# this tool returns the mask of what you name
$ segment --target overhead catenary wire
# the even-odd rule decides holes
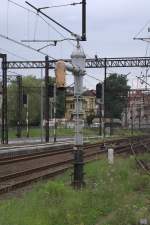
[[[140,40],[146,42],[145,55],[145,57],[148,56],[149,47],[150,41],[150,37],[142,38],[143,37],[139,38],[136,37],[140,35],[141,32],[142,34],[142,32],[150,22],[150,19],[142,28],[138,33],[133,39],[136,40]],[[150,68],[146,68],[146,70],[144,69],[146,74],[145,79],[146,79],[145,83],[144,80],[141,82],[146,84],[146,89],[147,87],[148,83],[147,85],[147,81],[148,75],[147,77],[149,69]],[[149,29],[148,27],[148,31],[149,33]],[[141,73],[142,75],[142,72]]]
[[[49,55],[44,52],[39,50],[39,51],[36,49],[28,45],[22,43],[16,40],[9,37],[4,36],[6,35],[0,34],[0,37],[4,39],[8,40],[12,42],[14,42],[14,43],[29,49],[41,54],[45,56],[49,56],[48,57],[55,60],[55,58]]]
[[[14,53],[10,51],[0,47],[0,51],[1,49],[2,51],[7,53],[11,55],[21,59],[24,60],[28,60],[28,59],[24,57]]]
[[[102,83],[103,81],[94,77],[95,76],[90,75],[86,73],[85,75],[98,81]]]
[[[34,41],[36,39],[36,35],[38,26],[38,21],[39,17],[38,16],[38,12],[36,15],[35,21],[34,34]]]
[[[15,75],[8,75],[11,76],[25,76],[21,74],[14,71],[7,70],[9,71],[7,72]]]
[[[51,46],[56,46],[56,44],[48,44],[38,49],[37,51],[39,51],[43,50],[43,49],[48,47]]]
[[[9,0],[7,0],[7,15],[6,22],[7,20],[6,24],[7,22],[6,27],[6,33],[8,37],[9,31]]]
[[[147,22],[140,30],[134,37],[134,39],[138,37],[139,35],[140,34],[141,34],[150,22],[150,20],[147,21]]]
[[[52,29],[58,34],[62,37],[67,40],[66,36],[64,35],[59,31],[52,25],[45,20],[47,19],[45,19],[40,15],[38,13],[38,17],[39,17]],[[20,4],[15,2],[16,1],[10,0],[8,0],[8,1],[17,6],[29,12],[35,14],[33,15],[37,15],[37,12],[33,11],[34,10],[29,9],[26,7]],[[68,44],[69,42],[72,46],[76,46],[70,41],[72,40],[68,40]]]
[[[36,15],[36,12],[32,11],[34,10],[29,9],[26,7],[12,0],[8,0],[9,2],[21,8],[30,12],[31,12]]]
[[[27,38],[29,41],[30,37],[30,11],[28,9],[27,14]],[[28,44],[29,46],[29,43]]]
[[[82,2],[74,2],[72,3],[64,4],[51,6],[45,7],[40,8],[40,10],[45,9],[57,8],[61,7],[74,6],[82,4]]]
[[[42,11],[41,12],[40,8],[38,8],[33,5],[27,1],[24,2],[31,7],[37,12],[45,17],[54,23],[62,29],[69,33],[73,36],[77,38],[79,35],[76,34],[62,24],[46,14]]]
[[[52,29],[64,39],[68,41],[71,45],[75,47],[75,46],[71,41],[68,37],[67,39],[65,35],[64,35],[59,31],[52,25],[45,20],[42,16],[38,14],[39,17]]]
[[[150,84],[148,83],[140,77],[136,76],[138,79],[147,85],[150,86]]]

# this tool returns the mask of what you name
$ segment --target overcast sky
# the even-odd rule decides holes
[[[87,0],[87,42],[82,44],[87,57],[92,57],[96,54],[100,57],[116,57],[139,56],[145,56],[146,43],[139,41],[133,41],[133,38],[139,31],[150,19],[150,0],[108,0]],[[2,34],[20,41],[24,39],[60,39],[63,37],[52,28],[51,25],[55,27],[63,36],[70,37],[70,35],[54,24],[47,20],[50,24],[50,27],[37,16],[13,4],[7,0],[0,0],[0,34]],[[80,34],[81,32],[81,5],[75,7],[71,6],[58,8],[54,8],[43,11],[63,24],[74,32]],[[8,53],[8,60],[19,60],[23,59],[34,60],[38,59],[43,60],[44,56],[17,45],[7,40],[0,38],[0,52],[5,52],[6,50],[18,55],[18,58]],[[46,48],[44,51],[51,56],[55,58],[69,58],[74,47],[69,41],[57,44],[59,46]],[[38,7],[51,6],[75,2],[80,2],[80,0],[30,0],[28,1]],[[134,84],[134,87],[140,86],[135,79],[135,74],[140,75],[141,71],[140,69],[133,69],[128,69],[120,70],[114,69],[108,72],[119,72],[126,73],[131,72],[129,77],[130,83]],[[103,70],[90,70],[87,72],[99,79],[102,79],[103,74]],[[97,81],[88,77],[85,77],[85,85],[88,87],[94,87]],[[147,29],[149,24],[148,24],[139,36],[140,37],[148,37]],[[24,0],[11,0],[30,9],[32,9],[26,5]],[[44,45],[39,44],[32,44],[32,47],[39,48]],[[21,72],[31,74],[31,71]],[[149,55],[149,49],[148,51],[148,57]],[[19,58],[20,55],[23,58]]]

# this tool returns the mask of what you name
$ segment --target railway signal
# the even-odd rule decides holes
[[[96,86],[96,98],[101,99],[102,97],[102,84],[100,83],[99,82]]]
[[[58,89],[62,89],[65,88],[66,78],[66,66],[64,61],[58,61],[56,64],[55,72],[56,80],[56,86]]]
[[[48,90],[48,96],[51,98],[55,97],[54,96],[54,85],[50,84],[49,83]]]
[[[27,105],[27,94],[24,93],[23,96],[23,105]]]
[[[58,61],[56,64],[55,74],[56,76],[56,84],[57,88],[64,88],[65,86],[65,82],[66,70],[71,71],[74,76],[74,85],[75,83],[74,90],[75,108],[74,117],[75,127],[74,148],[74,167],[73,180],[72,185],[73,183],[74,188],[82,188],[84,185],[84,174],[83,170],[84,166],[83,155],[83,135],[82,131],[83,125],[83,119],[82,121],[83,113],[82,99],[83,87],[83,78],[85,74],[85,69],[86,57],[84,53],[81,49],[79,42],[79,40],[77,40],[77,45],[76,49],[72,52],[71,59],[72,59],[70,64],[63,61]]]

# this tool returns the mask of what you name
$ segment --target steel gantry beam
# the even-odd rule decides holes
[[[133,67],[150,67],[150,57],[125,57],[121,58],[96,58],[86,59],[86,68],[105,68],[105,67],[109,68]],[[7,63],[7,69],[30,69],[45,68],[46,66],[45,61],[10,61],[8,62]],[[55,63],[59,60],[49,60],[49,69],[54,69],[55,67]],[[64,59],[65,62],[70,62],[72,61],[68,59]]]
[[[0,54],[0,58],[2,59],[1,70],[2,68],[2,94],[3,98],[2,103],[2,134],[1,141],[4,145],[8,143],[8,133],[7,114],[7,69],[44,69],[47,74],[49,69],[55,69],[55,65],[58,60],[49,60],[49,59],[42,61],[7,61],[7,55],[3,54]],[[133,68],[140,67],[150,67],[150,57],[133,57],[113,58],[100,58],[94,57],[96,58],[86,59],[86,68],[104,68],[104,72],[105,78],[104,77],[105,82],[106,80],[107,68],[114,68],[131,67],[135,67]],[[67,62],[71,62],[71,60],[67,59],[61,59]],[[48,136],[48,132],[46,132],[47,137]],[[106,87],[106,82],[105,83],[105,89]],[[105,100],[105,95],[104,98]],[[104,117],[105,119],[105,114]]]

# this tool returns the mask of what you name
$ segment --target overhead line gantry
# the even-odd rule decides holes
[[[113,68],[132,67],[150,67],[150,57],[122,57],[118,58],[100,58],[94,59],[96,58],[86,59],[86,68],[105,68],[105,67],[109,68]],[[7,64],[7,69],[39,69],[47,67],[45,61],[8,61]],[[48,60],[48,63],[49,69],[55,69],[55,65],[58,60]],[[71,62],[71,60],[67,59],[63,59],[63,61],[67,62]]]

